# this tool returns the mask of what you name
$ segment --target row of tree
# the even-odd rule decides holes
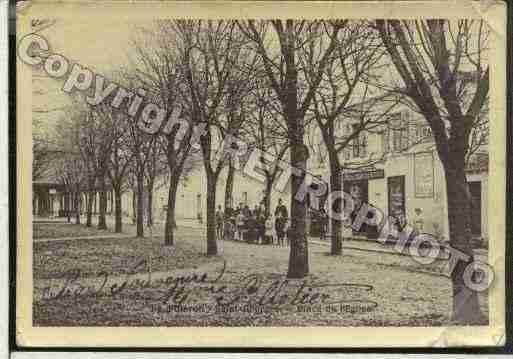
[[[216,194],[220,173],[226,168],[225,208],[231,202],[234,172],[245,159],[230,154],[223,145],[234,136],[244,141],[247,146],[271,153],[275,158],[284,159],[300,172],[291,177],[291,222],[292,234],[288,272],[288,278],[304,278],[309,272],[306,226],[307,203],[295,198],[305,179],[309,154],[314,150],[305,141],[310,129],[315,128],[320,131],[323,147],[329,162],[331,191],[343,190],[339,172],[345,168],[340,154],[357,139],[362,132],[380,129],[389,122],[389,116],[397,104],[405,105],[423,116],[431,128],[439,157],[445,170],[451,245],[473,258],[470,228],[470,196],[465,174],[465,162],[471,150],[473,133],[482,122],[488,99],[489,73],[486,58],[488,31],[482,21],[462,20],[458,21],[432,20],[401,21],[395,20],[360,21],[352,20],[267,20],[263,21],[161,20],[136,33],[132,45],[134,57],[126,69],[112,76],[117,82],[142,92],[147,100],[157,104],[170,113],[180,108],[180,117],[189,127],[170,127],[165,122],[153,136],[139,130],[139,116],[127,116],[127,108],[114,109],[106,105],[91,106],[78,97],[61,126],[59,138],[67,153],[59,167],[64,184],[73,192],[100,193],[99,228],[105,228],[106,194],[108,183],[115,192],[116,231],[122,231],[120,195],[128,188],[133,188],[137,198],[137,235],[143,236],[143,191],[149,191],[148,222],[152,222],[151,205],[155,185],[168,185],[168,201],[164,240],[166,245],[174,245],[175,205],[178,185],[192,168],[201,164],[206,175],[207,211],[207,255],[217,255],[215,224]],[[263,167],[266,182],[265,203],[268,213],[272,186],[282,169],[272,164]],[[341,222],[332,218],[332,255],[341,254]],[[455,318],[476,311],[477,300],[476,295],[465,303],[454,303]],[[453,273],[454,294],[462,290],[464,267],[458,265]],[[91,225],[92,201],[87,200],[87,225]],[[351,132],[340,136],[340,129],[346,123],[351,124]],[[193,128],[202,128],[197,145],[191,144],[196,135]]]

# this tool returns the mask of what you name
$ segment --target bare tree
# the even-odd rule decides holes
[[[250,55],[244,45],[243,37],[237,30],[235,22],[231,21],[219,21],[182,20],[174,22],[174,26],[179,42],[178,46],[181,71],[185,79],[186,87],[181,97],[187,104],[193,123],[203,127],[203,133],[200,138],[200,144],[207,181],[207,255],[217,255],[215,219],[216,197],[216,189],[219,175],[226,162],[227,156],[223,155],[223,139],[235,130],[236,124],[243,115],[242,111],[233,112],[229,102],[237,95],[236,91],[249,83],[248,78],[241,78],[240,74],[244,69],[246,74],[250,74],[255,57]]]
[[[346,25],[347,21],[343,20],[328,21],[274,20],[257,22],[249,20],[238,23],[241,30],[253,43],[256,52],[261,56],[266,74],[270,84],[280,102],[287,126],[288,138],[290,145],[290,163],[293,168],[301,170],[303,174],[292,176],[291,184],[291,225],[292,233],[288,273],[288,278],[302,278],[309,273],[308,255],[308,248],[306,234],[306,203],[296,199],[295,193],[299,190],[305,178],[306,164],[308,156],[308,150],[304,142],[304,126],[306,112],[320,83],[329,58],[337,46],[337,37],[340,30]],[[328,45],[321,49],[316,61],[315,72],[310,74],[311,80],[307,82],[302,68],[298,64],[298,55],[308,47],[315,48],[320,28],[329,39]]]
[[[57,178],[59,178],[64,189],[65,197],[65,201],[67,201],[67,207],[68,209],[66,215],[69,223],[71,218],[72,212],[75,216],[75,223],[80,224],[81,201],[83,177],[83,164],[75,153],[68,155],[57,160],[59,163],[55,169]]]
[[[51,165],[52,155],[52,151],[46,139],[42,136],[34,135],[32,148],[33,154],[32,175],[33,181],[39,180],[44,177],[47,173]]]
[[[486,46],[488,31],[486,24],[481,20],[461,20],[457,21],[435,20],[400,21],[396,20],[378,20],[376,26],[393,64],[403,83],[402,88],[396,89],[411,101],[423,116],[431,128],[435,140],[437,152],[444,169],[447,192],[450,242],[452,247],[466,254],[472,260],[474,255],[471,240],[471,198],[465,171],[465,161],[468,154],[471,141],[470,137],[488,100],[489,84],[489,68],[486,62]],[[461,323],[479,322],[482,318],[476,293],[465,287],[463,277],[465,266],[462,261],[458,261],[451,275],[453,287],[453,318]],[[472,74],[470,79],[465,74]]]
[[[260,167],[262,169],[265,179],[265,185],[263,202],[266,216],[271,213],[271,198],[273,186],[282,169],[279,164],[284,158],[289,147],[288,142],[287,130],[278,100],[271,89],[270,90],[265,79],[260,79],[252,92],[252,106],[249,112],[249,120],[245,122],[242,130],[243,138],[246,139],[250,147],[266,154],[260,160],[262,163]]]
[[[118,129],[119,121],[121,117],[118,111],[106,104],[102,104],[97,106],[90,106],[90,125],[95,126],[97,142],[95,143],[96,147],[96,175],[99,192],[99,204],[98,229],[107,229],[106,217],[107,205],[107,180],[109,169],[109,165],[113,144],[117,142],[117,137],[123,135]]]
[[[152,149],[148,166],[147,174],[153,176],[147,176],[147,187],[152,189],[155,176],[160,169],[157,151],[162,151],[167,161],[169,183],[164,241],[165,245],[174,245],[174,230],[176,226],[175,212],[176,196],[180,180],[188,157],[191,150],[190,142],[193,131],[191,115],[186,102],[181,100],[179,86],[185,80],[178,63],[176,49],[177,41],[172,20],[167,20],[158,21],[149,29],[141,29],[139,38],[134,39],[133,44],[136,54],[135,70],[131,76],[139,84],[146,89],[148,98],[161,105],[169,116],[174,112],[180,113],[180,118],[183,122],[172,123],[170,118],[156,134],[157,138]]]
[[[109,159],[107,174],[111,183],[114,192],[115,202],[114,216],[115,218],[115,233],[122,233],[122,195],[127,185],[127,175],[134,156],[134,155],[130,150],[127,136],[126,121],[120,121],[117,126],[113,129],[113,137],[112,148]]]
[[[90,115],[85,107],[77,102],[72,111],[68,114],[80,129],[79,136],[79,151],[85,174],[86,180],[86,188],[87,192],[86,197],[86,226],[92,227],[93,199],[96,195],[97,161],[97,149],[98,133],[96,130],[95,124]]]
[[[59,120],[55,129],[55,141],[52,146],[59,152],[53,158],[52,163],[52,167],[55,177],[59,179],[64,189],[63,201],[66,209],[65,214],[70,222],[72,213],[75,213],[75,223],[80,224],[80,219],[82,200],[82,194],[83,186],[87,178],[87,173],[84,168],[84,163],[81,158],[79,144],[80,132],[81,128],[73,118],[65,117]]]
[[[147,165],[149,161],[152,147],[156,140],[155,136],[150,135],[140,130],[138,122],[140,120],[138,117],[128,118],[128,133],[127,142],[130,152],[133,157],[133,166],[130,167],[135,180],[136,208],[136,232],[137,236],[143,238],[144,236],[144,208],[145,204],[144,195],[145,174]]]
[[[242,62],[234,67],[230,76],[230,81],[228,81],[223,109],[225,121],[225,124],[218,124],[223,136],[227,135],[234,139],[245,143],[246,149],[238,148],[238,143],[231,143],[230,146],[235,150],[247,151],[248,139],[252,137],[243,130],[244,125],[254,110],[254,108],[248,99],[251,98],[251,93],[254,89],[254,85],[258,80],[259,75],[255,72],[257,64],[253,56],[253,62],[249,63]],[[231,206],[233,202],[233,187],[235,176],[235,171],[242,168],[243,163],[247,156],[237,156],[230,150],[225,161],[227,169],[227,175],[225,187],[225,192],[224,205],[225,210]]]
[[[382,59],[385,52],[382,47],[378,36],[362,21],[355,21],[347,24],[338,34],[336,47],[332,54],[327,60],[326,68],[311,105],[311,112],[319,129],[327,154],[330,172],[330,192],[343,191],[341,172],[345,169],[341,157],[342,152],[362,139],[368,131],[381,127],[387,120],[387,115],[394,107],[397,102],[392,100],[389,105],[383,106],[377,104],[387,102],[386,94],[376,92],[377,89],[369,85],[382,70],[383,64]],[[318,51],[313,46],[300,54],[299,61],[305,69],[306,78],[309,83],[315,80]],[[342,221],[336,216],[331,216],[331,255],[338,255],[342,253],[341,231]],[[318,48],[328,46],[326,38],[319,34]],[[314,205],[321,204],[315,200]],[[367,158],[370,162],[376,159]]]

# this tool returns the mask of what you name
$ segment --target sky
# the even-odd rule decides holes
[[[125,66],[129,63],[128,55],[132,35],[135,29],[133,25],[126,21],[111,20],[107,22],[103,20],[92,22],[77,22],[72,19],[57,19],[53,25],[38,31],[38,34],[46,38],[53,53],[57,53],[96,72],[108,76],[109,72]],[[38,120],[40,126],[51,132],[53,126],[63,114],[62,108],[69,103],[69,96],[61,90],[63,82],[49,77],[40,71],[33,71],[33,97],[34,120]],[[37,112],[37,110],[51,111],[45,113]]]
[[[119,69],[129,64],[129,54],[131,50],[131,40],[138,27],[152,26],[150,22],[145,23],[139,22],[135,24],[126,20],[126,17],[120,19],[103,17],[88,21],[78,21],[72,18],[62,19],[57,19],[54,24],[37,32],[47,39],[53,52],[60,54],[96,72],[104,75],[108,78],[111,71]],[[50,110],[50,112],[42,113],[36,111],[34,115],[44,126],[50,128],[63,114],[62,110],[52,111],[56,109],[61,109],[69,103],[68,95],[61,90],[62,82],[46,76],[42,73],[37,73],[33,81],[33,109],[40,110]],[[393,70],[388,75],[393,77],[397,76]]]

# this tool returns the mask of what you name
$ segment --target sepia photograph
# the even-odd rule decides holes
[[[215,5],[198,2],[186,10],[185,4],[162,3],[151,9],[138,4],[38,3],[19,8],[17,45],[18,91],[18,236],[17,341],[23,345],[209,346],[434,346],[501,345],[504,341],[505,168],[505,77],[505,11],[500,2],[474,12],[472,4],[443,6],[424,3],[380,6],[340,4],[338,13],[309,2],[276,4],[223,2]],[[414,15],[420,8],[432,11],[425,18]]]

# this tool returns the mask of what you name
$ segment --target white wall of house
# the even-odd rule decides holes
[[[203,168],[199,168],[189,175],[187,181],[181,181],[177,192],[175,209],[177,219],[197,219],[199,213],[201,213],[202,219],[206,219],[206,203],[207,197],[206,180],[206,176]],[[236,207],[240,202],[248,204],[251,209],[263,199],[265,184],[247,176],[240,171],[236,171],[234,176],[233,195],[233,206]],[[153,202],[153,211],[155,221],[165,221],[165,206],[167,206],[168,192],[168,185],[164,184],[154,191]],[[220,204],[224,212],[225,189],[227,173],[227,169],[223,169],[219,177],[216,195],[216,209]],[[290,209],[290,183],[283,192],[276,190],[272,192],[271,199],[271,208],[274,209],[277,205],[279,197]],[[132,216],[132,192],[129,191],[123,194],[122,199],[123,212],[127,215]]]

